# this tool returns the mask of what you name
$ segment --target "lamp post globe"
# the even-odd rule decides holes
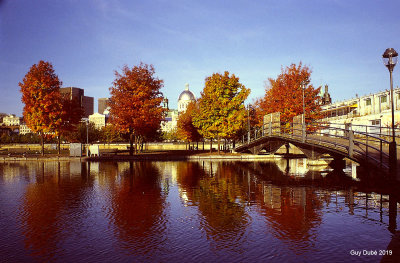
[[[300,84],[300,85],[302,89],[302,95],[303,117],[303,124],[305,121],[305,90],[308,84],[309,84],[309,80],[307,79],[305,80],[303,80]]]
[[[387,48],[382,56],[383,61],[384,65],[388,68],[389,72],[392,72],[394,68],[397,63],[398,57],[398,53],[392,48]]]
[[[382,57],[384,65],[388,68],[390,76],[390,86],[391,100],[392,134],[392,141],[389,145],[389,150],[390,166],[391,174],[392,176],[396,176],[397,164],[397,153],[395,137],[395,132],[394,109],[394,103],[393,88],[393,84],[392,73],[395,66],[397,64],[398,54],[393,48],[387,48],[383,54]]]

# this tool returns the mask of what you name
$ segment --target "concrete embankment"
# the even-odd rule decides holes
[[[170,154],[163,153],[165,154],[139,154],[131,156],[127,155],[120,155],[88,157],[83,156],[83,157],[55,156],[6,156],[0,157],[0,162],[5,162],[38,161],[79,161],[83,162],[92,161],[96,162],[107,161],[132,161],[151,160],[158,161],[181,160],[268,160],[280,158],[280,156],[270,155],[257,155],[245,154],[223,155],[209,154],[211,155],[188,155],[176,154],[176,155],[169,153]]]

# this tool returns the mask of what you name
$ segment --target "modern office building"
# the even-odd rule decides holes
[[[98,101],[98,113],[103,114],[104,114],[104,111],[109,107],[109,103],[110,99],[108,98],[99,98]]]
[[[94,113],[94,99],[93,97],[89,97],[84,95],[84,90],[79,88],[73,87],[64,87],[66,88],[61,88],[60,91],[63,94],[68,94],[71,100],[76,100],[83,109],[84,111],[84,116],[86,119],[90,115]]]

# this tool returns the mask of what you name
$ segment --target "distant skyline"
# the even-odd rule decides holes
[[[123,65],[132,67],[142,62],[154,65],[157,77],[164,80],[163,95],[169,99],[170,107],[176,109],[178,96],[185,88],[185,83],[189,83],[190,89],[198,99],[204,86],[204,79],[216,72],[222,73],[226,70],[240,78],[240,82],[252,90],[247,103],[265,94],[265,81],[269,78],[276,78],[282,67],[301,62],[312,69],[311,82],[316,87],[327,84],[333,101],[338,101],[389,89],[389,74],[381,59],[384,49],[391,47],[400,52],[399,18],[400,2],[392,0],[386,1],[309,0],[251,1],[241,0],[221,1],[153,0],[145,1],[89,0],[80,1],[76,0],[0,0],[0,112],[22,116],[23,106],[18,84],[32,65],[41,60],[51,62],[64,87],[72,86],[84,89],[86,96],[94,97],[96,113],[98,98],[109,97],[109,89],[115,77],[114,70],[120,71]],[[393,75],[395,88],[400,82],[400,65],[396,65]]]

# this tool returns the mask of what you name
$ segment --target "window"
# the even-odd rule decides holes
[[[387,101],[387,96],[385,95],[380,97],[381,103],[386,103]]]
[[[371,98],[367,98],[366,101],[366,106],[370,106],[371,104]]]
[[[378,120],[371,120],[371,125],[376,126],[380,126],[380,119],[376,119]]]

